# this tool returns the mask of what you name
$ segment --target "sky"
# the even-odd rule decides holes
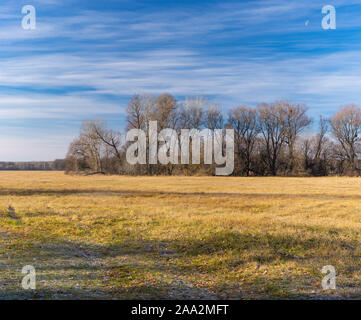
[[[337,111],[340,105],[351,103],[361,104],[361,1],[319,0],[277,0],[252,1],[142,0],[104,0],[100,1],[46,0],[10,1],[2,0],[0,4],[0,161],[31,161],[64,158],[69,144],[78,134],[82,120],[105,119],[111,128],[124,131],[126,106],[131,96],[138,93],[171,93],[180,101],[188,97],[201,95],[219,104],[225,113],[230,108],[244,104],[255,106],[260,103],[284,99],[307,105],[310,117],[328,116]],[[323,5],[333,5],[336,10],[336,29],[324,30],[320,24],[325,15],[321,12]],[[36,10],[36,30],[22,29],[23,5],[32,5]]]

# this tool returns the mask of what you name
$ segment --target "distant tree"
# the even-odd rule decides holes
[[[64,171],[66,167],[66,160],[64,159],[57,159],[53,161],[52,166],[52,170],[60,171]]]
[[[208,100],[200,96],[195,97],[187,98],[186,97],[185,101],[179,104],[177,130],[180,134],[182,129],[186,129],[191,130],[191,129],[200,130],[204,128],[206,124],[206,115],[209,103]],[[203,164],[198,164],[192,163],[190,164],[183,164],[179,166],[181,170],[185,175],[193,175],[202,170]],[[189,153],[189,157],[192,158],[192,148],[190,148]],[[190,143],[194,143],[193,139],[190,135]],[[179,137],[179,145],[181,145],[181,140]]]
[[[300,134],[311,124],[311,119],[306,115],[307,109],[304,105],[298,104],[293,104],[287,101],[284,102],[280,101],[279,104],[284,113],[284,123],[285,131],[284,129],[285,138],[285,142],[288,148],[288,170],[292,174],[295,166],[295,147],[296,141]]]
[[[103,150],[106,157],[102,159],[104,164],[108,169],[107,171],[110,171],[118,174],[121,169],[124,159],[124,155],[122,151],[123,144],[122,137],[120,133],[113,130],[107,128],[105,122],[96,121],[98,122],[91,122],[89,125],[92,131],[98,139],[103,145]],[[115,167],[113,159],[118,163]]]
[[[218,129],[222,129],[224,124],[224,119],[219,105],[212,103],[207,106],[207,108],[205,118],[205,125],[208,129],[213,130]]]
[[[205,123],[205,114],[208,101],[201,97],[196,97],[194,98],[186,98],[185,102],[180,105],[179,116],[179,127],[183,129],[199,129],[203,127]]]
[[[259,115],[259,126],[262,138],[264,153],[263,158],[268,169],[271,174],[275,176],[277,173],[279,166],[279,160],[281,153],[283,147],[286,140],[285,111],[284,107],[282,102],[278,102],[274,104],[263,103],[257,107]]]
[[[258,115],[256,110],[252,108],[246,106],[242,106],[229,110],[228,115],[228,126],[234,129],[236,159],[238,159],[238,165],[242,166],[240,167],[241,174],[249,175],[251,170],[252,164],[253,155],[257,139],[257,136],[259,132]]]
[[[97,120],[93,121],[84,121],[82,125],[79,137],[72,142],[70,146],[68,151],[67,158],[69,162],[77,162],[76,166],[81,163],[83,169],[87,169],[94,172],[103,172],[103,163],[102,159],[104,158],[105,151],[103,142],[99,138],[95,129],[98,125],[99,127],[101,122],[102,121]],[[80,169],[79,167],[76,169]]]
[[[135,128],[138,129],[144,129],[145,125],[145,113],[144,106],[142,102],[141,96],[137,95],[134,95],[129,102],[126,110],[127,114],[126,121],[127,119],[127,130]]]
[[[327,175],[327,162],[331,156],[329,153],[334,148],[331,148],[329,139],[326,137],[329,127],[328,120],[320,116],[319,125],[319,131],[314,135],[312,137],[303,139],[302,148],[301,146],[304,164],[304,171],[309,172],[315,176],[323,175]]]
[[[205,153],[205,143],[211,143],[224,151],[224,141],[215,141],[222,136],[213,134],[215,129],[234,128],[235,158],[235,166],[234,175],[311,175],[316,176],[334,174],[345,175],[361,173],[359,158],[361,151],[361,110],[353,104],[342,107],[330,120],[320,117],[319,130],[313,134],[305,130],[312,124],[305,106],[287,101],[279,101],[271,104],[263,103],[255,108],[243,106],[230,109],[226,121],[220,107],[202,97],[186,98],[184,102],[179,102],[170,94],[155,96],[147,94],[138,94],[131,97],[126,110],[127,129],[141,129],[146,133],[147,145],[147,164],[129,165],[126,160],[125,153],[129,144],[119,132],[109,129],[104,121],[98,120],[83,122],[79,135],[69,146],[66,161],[66,172],[83,171],[92,173],[97,172],[124,174],[174,174],[181,173],[189,175],[200,174],[213,174],[216,165],[214,156]],[[175,134],[172,130],[163,131],[163,141],[157,140],[158,147],[179,148],[185,141],[191,145],[185,156],[192,160],[192,164],[178,164],[174,159],[167,165],[156,163],[150,165],[149,130],[149,121],[156,121],[158,137],[161,130],[169,128],[180,134],[182,129],[197,129],[186,133],[190,134],[184,140],[169,144],[169,138]],[[38,162],[20,163],[0,163],[0,170],[44,170],[64,168],[64,162],[59,160],[48,163]],[[193,146],[201,149],[199,160],[193,161]],[[168,148],[166,157],[176,154],[179,158],[185,155]],[[201,139],[196,135],[203,131]],[[207,158],[207,162],[201,161]],[[332,135],[328,135],[329,130]]]
[[[328,120],[320,116],[319,125],[319,131],[316,135],[315,140],[315,146],[314,159],[320,159],[325,150],[325,145],[327,140],[326,135],[329,129],[329,124]]]
[[[158,96],[156,106],[151,116],[153,120],[157,121],[158,129],[161,130],[167,128],[175,129],[177,124],[178,118],[178,105],[176,99],[172,95],[168,94],[163,94]]]
[[[332,116],[330,120],[331,129],[334,136],[337,140],[339,142],[343,155],[347,160],[349,164],[353,170],[358,172],[360,171],[357,163],[359,150],[360,146],[361,116],[360,108],[354,104],[351,104],[346,106],[340,107],[339,112]]]

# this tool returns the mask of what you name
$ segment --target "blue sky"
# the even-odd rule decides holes
[[[260,1],[191,1],[187,0],[119,1],[108,0],[98,1],[47,0],[3,1],[0,5],[0,161],[51,160],[64,157],[69,143],[77,135],[82,120],[101,118],[106,119],[112,128],[123,129],[127,102],[134,93],[172,93],[181,101],[186,96],[203,95],[220,104],[223,110],[242,104],[256,105],[262,101],[271,102],[282,98],[308,105],[310,117],[328,116],[337,110],[340,105],[352,102],[361,105],[361,1],[285,1],[274,0]],[[337,30],[323,30],[321,26],[322,15],[321,10],[324,5],[332,5],[336,7]],[[21,8],[29,4],[35,6],[37,13],[36,30],[23,30]]]

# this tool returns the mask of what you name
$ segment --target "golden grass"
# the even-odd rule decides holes
[[[53,299],[94,298],[98,299],[199,298],[239,299],[276,298],[359,298],[361,286],[360,253],[361,228],[361,178],[279,178],[179,177],[69,176],[57,172],[0,172],[0,298],[30,298]],[[22,267],[29,264],[37,269],[37,291],[26,291],[21,288]],[[337,272],[337,289],[324,291],[321,286],[323,265],[333,265]],[[16,216],[10,217],[8,206],[14,207]]]

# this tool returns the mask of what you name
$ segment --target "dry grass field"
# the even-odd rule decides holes
[[[5,299],[134,299],[198,299],[336,299],[361,297],[361,178],[282,178],[176,177],[68,176],[58,172],[0,172],[0,298]],[[22,269],[24,265],[33,265],[37,272],[37,287],[34,292],[21,289]],[[323,265],[333,265],[337,272],[337,289],[324,291],[321,286]]]

